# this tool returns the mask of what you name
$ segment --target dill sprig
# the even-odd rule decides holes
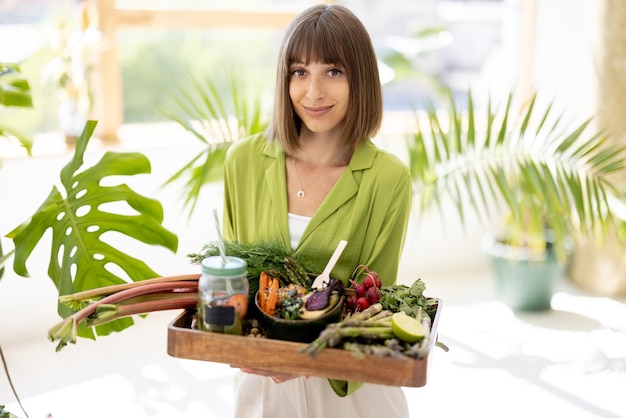
[[[245,244],[234,241],[224,241],[224,247],[226,255],[241,258],[247,262],[248,280],[250,289],[249,295],[253,297],[258,289],[258,281],[260,274],[264,271],[271,276],[277,278],[281,286],[286,286],[292,283],[310,287],[312,275],[318,273],[314,271],[311,262],[306,258],[285,247],[282,243],[275,241],[267,241],[250,244]],[[218,242],[214,241],[204,245],[198,253],[187,254],[192,264],[198,264],[206,257],[220,255]]]

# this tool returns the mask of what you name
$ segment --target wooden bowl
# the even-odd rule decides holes
[[[255,304],[258,318],[265,334],[270,338],[298,342],[307,343],[311,342],[318,337],[328,324],[340,321],[342,317],[345,297],[341,296],[332,308],[320,316],[312,319],[285,319],[270,315],[262,311],[258,304],[258,292],[255,298]]]

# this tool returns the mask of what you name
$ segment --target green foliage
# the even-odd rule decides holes
[[[107,233],[119,233],[149,245],[158,245],[175,252],[178,245],[177,237],[162,226],[163,210],[159,202],[137,194],[126,185],[102,186],[101,181],[110,176],[123,176],[150,173],[150,161],[141,153],[125,153],[107,152],[97,164],[80,172],[86,147],[96,125],[96,121],[89,121],[78,141],[73,158],[61,171],[60,178],[65,196],[54,186],[48,196],[32,217],[9,233],[7,237],[13,239],[15,248],[14,269],[17,274],[28,278],[26,261],[47,230],[52,228],[52,247],[48,273],[61,295],[65,295],[100,287],[127,282],[107,269],[107,265],[119,266],[134,282],[159,276],[142,261],[107,243],[105,239]],[[132,319],[126,319],[96,327],[97,335],[105,335],[132,325]],[[104,205],[123,205],[124,201],[134,212],[130,215],[108,212],[103,209]],[[66,317],[73,313],[66,306],[59,304],[59,315]],[[93,338],[93,331],[83,328],[78,331],[80,336]]]
[[[416,31],[409,36],[404,37],[394,36],[386,36],[378,40],[376,53],[380,60],[393,71],[393,75],[388,82],[396,82],[408,79],[412,79],[432,88],[438,94],[445,93],[445,85],[440,75],[423,67],[423,57],[429,54],[440,50],[453,41],[450,33],[445,27],[437,26],[428,26]]]
[[[242,138],[264,131],[268,124],[264,117],[261,98],[257,95],[253,96],[246,94],[247,90],[231,71],[228,80],[230,97],[224,98],[218,88],[219,84],[209,77],[192,78],[190,87],[179,86],[173,94],[173,101],[177,108],[174,112],[163,110],[164,114],[191,133],[206,147],[167,180],[166,185],[183,180],[182,198],[191,216],[198,200],[201,190],[205,185],[222,179],[224,162],[227,149],[232,143]]]
[[[545,248],[545,230],[550,229],[554,235],[558,253],[564,257],[568,238],[578,232],[584,234],[597,233],[601,236],[614,221],[611,200],[619,195],[609,180],[610,175],[624,169],[625,147],[609,145],[607,137],[597,134],[589,134],[590,119],[572,128],[558,115],[553,115],[551,102],[542,110],[537,109],[537,94],[532,95],[522,108],[517,119],[512,114],[513,94],[509,94],[504,109],[494,110],[490,99],[484,120],[477,117],[470,91],[466,112],[462,112],[450,93],[450,104],[446,120],[439,116],[434,107],[428,107],[428,124],[424,130],[419,125],[415,133],[409,138],[410,168],[415,184],[421,210],[434,204],[440,208],[444,194],[453,200],[462,223],[468,211],[473,210],[484,220],[490,220],[492,209],[503,205],[508,213],[507,232],[519,243],[525,243],[536,249]]]
[[[389,310],[393,312],[403,312],[415,318],[419,310],[423,308],[423,313],[427,315],[432,319],[433,318],[437,308],[436,304],[438,300],[425,298],[423,293],[426,288],[425,284],[421,279],[417,279],[409,286],[402,284],[398,284],[381,287],[381,297],[379,301],[385,310]]]
[[[6,63],[0,62],[0,105],[7,107],[13,107],[32,108],[33,106],[30,84],[22,75],[19,65],[12,63]],[[32,147],[32,139],[13,126],[5,122],[3,116],[0,120],[0,137],[13,137],[17,138],[30,155]]]
[[[0,62],[0,105],[7,107],[19,107],[32,108],[32,97],[29,83],[21,74],[20,67],[14,63],[6,63]],[[30,156],[33,142],[31,138],[19,131],[20,130],[3,121],[7,115],[4,111],[0,120],[0,138],[4,137],[7,138],[14,137],[19,140]],[[13,253],[13,249],[5,255],[1,241],[0,244],[0,278],[2,278],[5,270],[4,266]],[[0,159],[0,168],[2,162]]]
[[[309,282],[309,275],[321,273],[314,271],[311,262],[305,257],[296,253],[292,250],[287,248],[281,243],[277,241],[272,241],[247,244],[231,241],[224,241],[224,248],[225,254],[244,259],[247,264],[247,273],[249,284],[250,301],[253,301],[257,290],[261,272],[265,271],[273,277],[278,278],[282,286],[286,286],[291,283],[298,283]],[[207,243],[198,253],[193,253],[188,255],[191,262],[198,265],[206,257],[220,255],[218,242]]]
[[[30,86],[27,80],[21,76],[19,66],[16,64],[0,62],[0,104],[7,106],[32,107],[32,99],[30,90]]]
[[[11,413],[10,412],[5,410],[5,406],[4,405],[0,405],[0,418],[15,418],[16,416]]]

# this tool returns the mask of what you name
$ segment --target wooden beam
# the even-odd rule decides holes
[[[162,29],[182,28],[187,29],[197,28],[201,29],[231,27],[254,27],[285,28],[299,12],[289,11],[264,11],[205,9],[182,10],[138,9],[115,9],[114,14],[117,25],[121,27],[136,27]]]
[[[266,28],[285,28],[300,11],[291,9],[254,10],[212,9],[183,9],[179,10],[157,9],[119,8],[115,6],[115,0],[96,0],[100,31],[104,40],[96,78],[96,101],[94,113],[99,122],[96,134],[105,142],[117,142],[117,130],[123,123],[123,88],[121,66],[118,56],[117,35],[120,28],[142,28],[158,30],[175,29],[196,29],[249,27]]]
[[[116,0],[97,0],[97,7],[99,27],[102,34],[103,43],[97,70],[96,100],[95,113],[98,120],[96,135],[106,142],[117,142],[117,131],[123,123],[123,92],[121,68],[118,57],[117,36],[118,24],[112,11]]]

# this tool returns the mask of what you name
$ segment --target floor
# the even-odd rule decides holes
[[[490,271],[475,240],[471,238],[450,240],[432,232],[438,225],[429,224],[409,246],[401,267],[403,283],[418,275],[426,282],[428,295],[442,298],[443,306],[438,339],[449,347],[449,352],[436,348],[430,355],[428,382],[423,388],[403,388],[410,403],[411,417],[532,417],[609,418],[626,417],[626,298],[608,298],[587,293],[567,280],[560,282],[549,311],[534,313],[513,312],[497,300]],[[8,271],[0,282],[0,343],[15,387],[29,418],[43,418],[50,414],[55,418],[102,418],[229,417],[233,409],[231,383],[235,370],[226,365],[169,357],[166,350],[167,326],[178,312],[158,313],[137,321],[135,326],[120,333],[92,340],[81,340],[57,353],[54,344],[46,339],[47,329],[57,322],[55,290],[46,274],[47,250],[36,249],[29,267],[34,276],[27,279]],[[15,226],[42,201],[50,188],[48,172],[55,173],[68,159],[61,154],[36,160],[8,159],[0,171],[0,193],[21,203],[4,207],[0,226],[3,234]],[[196,226],[210,219],[199,215],[188,219],[181,211],[164,222],[178,232],[182,242],[178,254],[154,260],[165,274],[195,271],[186,261],[184,255],[210,239],[211,234]],[[6,376],[0,372],[0,404],[21,418],[25,417],[10,388]],[[151,160],[156,162],[183,157],[189,150],[163,147],[150,151]],[[155,187],[162,178],[156,169],[158,181],[141,183],[160,198],[176,203],[177,197]],[[34,179],[27,173],[39,173]]]

